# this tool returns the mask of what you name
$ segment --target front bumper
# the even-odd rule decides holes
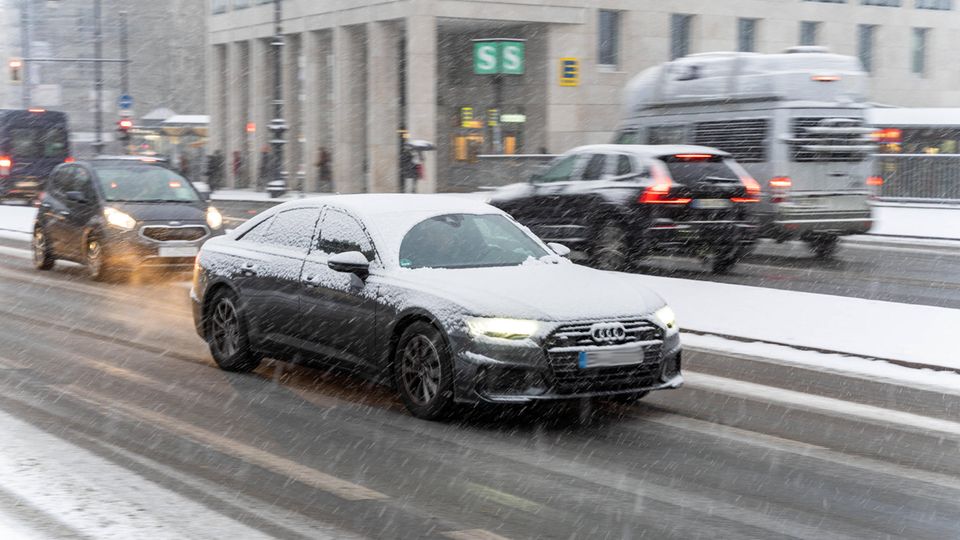
[[[678,332],[666,336],[655,351],[646,351],[636,364],[585,368],[579,371],[570,369],[570,359],[557,359],[556,354],[530,341],[515,344],[495,343],[467,338],[463,347],[453,347],[460,351],[455,357],[455,394],[458,402],[471,403],[529,403],[539,401],[610,397],[679,387],[684,383],[681,371],[681,349]]]
[[[35,177],[8,177],[0,180],[0,198],[34,200],[38,195],[42,188],[42,180]]]
[[[143,235],[143,229],[151,225],[146,224],[129,231],[124,231],[108,227],[104,239],[109,265],[118,270],[158,269],[170,271],[192,271],[199,249],[205,241],[214,236],[222,234],[222,230],[211,231],[205,224],[193,224],[197,227],[202,227],[208,232],[199,239],[187,241],[158,241]]]

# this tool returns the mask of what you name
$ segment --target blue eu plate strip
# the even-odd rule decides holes
[[[578,366],[582,369],[587,367],[587,354],[588,353],[580,351],[578,357]]]

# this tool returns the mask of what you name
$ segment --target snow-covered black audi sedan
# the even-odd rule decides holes
[[[587,397],[638,399],[650,391],[681,386],[681,348],[674,314],[659,296],[641,284],[639,276],[593,269],[573,263],[563,257],[569,250],[558,244],[547,245],[501,210],[475,200],[442,195],[342,195],[292,201],[263,212],[226,236],[210,239],[197,258],[191,295],[197,332],[207,341],[216,364],[228,371],[247,371],[256,368],[263,357],[286,359],[297,357],[342,363],[365,376],[394,386],[412,414],[429,420],[446,415],[454,403],[510,402]]]

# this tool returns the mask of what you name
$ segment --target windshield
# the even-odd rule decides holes
[[[414,226],[405,236],[400,247],[400,265],[405,268],[465,268],[518,265],[530,258],[539,258],[549,253],[536,241],[505,216],[493,214],[488,215],[450,214],[428,219]]]
[[[67,135],[65,129],[58,127],[14,127],[9,130],[12,158],[63,158],[67,156]]]
[[[134,164],[124,165],[97,166],[96,170],[104,197],[109,201],[134,202],[192,202],[200,200],[197,193],[185,178],[173,171],[157,166]]]

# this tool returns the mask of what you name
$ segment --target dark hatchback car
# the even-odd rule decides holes
[[[152,159],[120,156],[99,158],[61,165],[52,172],[40,197],[33,235],[34,264],[38,269],[49,270],[59,258],[84,264],[93,279],[101,280],[140,268],[151,267],[180,271],[191,270],[201,244],[210,237],[222,234],[222,216],[196,190],[187,179]]]
[[[634,400],[650,391],[681,386],[679,331],[670,308],[635,275],[601,271],[572,263],[560,255],[568,252],[560,245],[546,245],[502,211],[475,200],[441,195],[343,195],[292,201],[267,210],[229,234],[205,243],[198,258],[191,295],[197,332],[207,341],[216,363],[225,370],[246,371],[256,368],[262,358],[333,360],[363,375],[395,387],[411,413],[424,418],[444,417],[454,403],[513,403],[591,397]]]
[[[596,267],[611,270],[628,270],[646,255],[668,253],[696,256],[709,263],[714,272],[727,272],[753,245],[757,235],[757,224],[753,208],[759,200],[760,186],[725,152],[707,147],[675,145],[592,145],[576,148],[557,158],[542,174],[534,175],[528,183],[506,186],[493,192],[489,202],[512,215],[546,241],[564,243]]]

